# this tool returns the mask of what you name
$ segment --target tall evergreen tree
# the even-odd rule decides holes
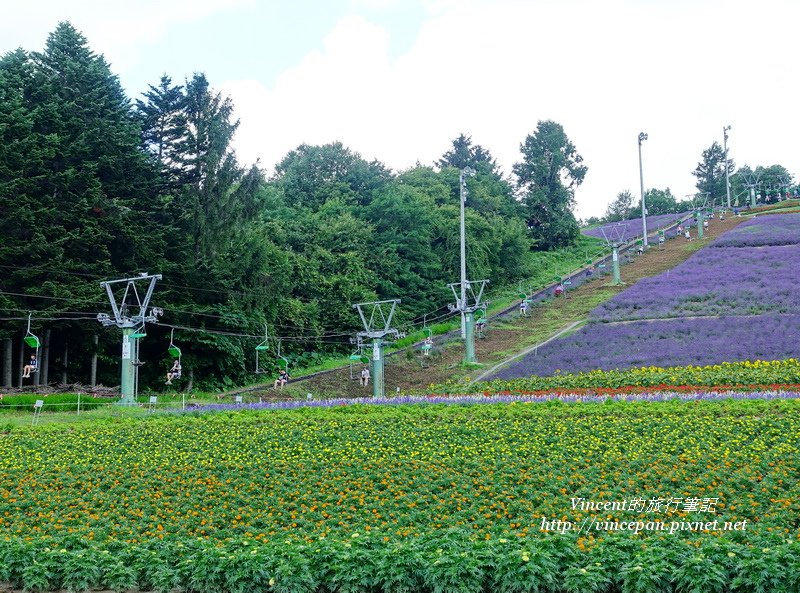
[[[480,172],[500,175],[499,168],[495,160],[489,151],[478,145],[473,145],[471,137],[461,133],[452,143],[452,148],[448,151],[437,161],[436,166],[441,169],[448,167],[453,167],[460,170],[465,168],[470,167]]]
[[[539,122],[535,131],[527,137],[521,148],[524,159],[513,167],[527,212],[527,223],[534,239],[541,248],[549,249],[570,245],[578,235],[578,225],[573,213],[575,188],[583,182],[587,169],[573,144],[569,139],[560,124],[548,120]]]
[[[707,192],[710,199],[720,203],[720,199],[726,198],[725,152],[719,143],[715,142],[709,148],[703,151],[701,160],[692,174],[697,178],[696,188],[702,193]],[[728,171],[729,175],[733,173],[735,169],[733,161],[729,159],[728,164]]]
[[[181,145],[187,141],[187,119],[184,107],[185,98],[182,85],[172,85],[172,79],[165,74],[161,78],[157,86],[150,85],[143,99],[136,100],[137,112],[142,124],[142,137],[145,148],[153,154],[160,165],[166,187],[173,187],[179,182],[184,171],[184,165],[182,161]]]

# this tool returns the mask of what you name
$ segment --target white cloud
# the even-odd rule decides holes
[[[394,8],[398,0],[349,0],[353,14],[337,22],[320,48],[311,51],[272,81],[259,80],[257,71],[247,80],[211,81],[233,97],[241,123],[236,142],[242,160],[272,167],[297,144],[341,141],[367,158],[376,158],[397,169],[435,161],[461,131],[492,151],[508,173],[519,157],[519,145],[542,118],[560,121],[590,168],[585,182],[578,190],[578,215],[600,214],[620,189],[639,192],[637,136],[643,130],[650,135],[643,148],[645,186],[671,189],[678,197],[695,190],[692,172],[703,149],[722,137],[722,125],[731,124],[731,155],[738,164],[784,164],[797,174],[799,122],[793,115],[799,80],[793,48],[800,5],[792,0],[763,0],[758,4],[736,0],[419,0],[427,16],[411,46],[401,56],[391,55],[390,33],[357,13]],[[34,0],[5,7],[0,32],[4,47],[40,48],[59,20],[68,19],[88,36],[94,49],[106,55],[115,71],[123,74],[138,61],[139,49],[167,38],[171,27],[255,4],[258,0],[143,0],[139,2]],[[162,64],[150,67],[169,71],[169,55]],[[255,56],[268,64],[272,55]]]
[[[106,57],[116,72],[124,71],[137,61],[139,47],[157,42],[166,35],[170,27],[176,24],[197,21],[221,11],[252,4],[255,0],[138,0],[134,3],[126,0],[30,0],[26,2],[13,2],[3,6],[0,22],[0,37],[5,48],[22,47],[29,50],[43,48],[48,34],[53,31],[60,21],[69,21],[89,39],[92,49]]]
[[[792,168],[798,152],[793,141],[800,131],[791,103],[798,89],[793,63],[793,17],[800,13],[793,2],[773,0],[754,7],[742,3],[715,1],[694,3],[623,0],[555,2],[502,1],[458,3],[430,1],[431,13],[410,50],[393,61],[388,56],[388,32],[358,16],[341,20],[325,40],[323,51],[311,53],[268,89],[256,81],[227,81],[222,89],[232,95],[242,122],[237,145],[246,161],[258,157],[270,167],[300,142],[319,143],[339,140],[368,158],[377,158],[397,169],[437,159],[459,133],[465,132],[496,155],[506,171],[519,159],[519,145],[542,118],[560,121],[589,166],[589,174],[578,192],[578,215],[600,214],[619,190],[630,189],[639,195],[637,134],[646,130],[650,136],[643,148],[645,187],[670,187],[678,197],[694,190],[692,172],[703,149],[721,138],[723,124],[731,123],[731,156],[740,163],[782,163]],[[758,86],[746,83],[751,76],[759,81]]]

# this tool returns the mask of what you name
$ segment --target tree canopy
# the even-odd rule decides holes
[[[587,170],[558,123],[544,121],[523,145],[523,161],[514,168],[520,179],[517,188],[501,174],[491,153],[462,133],[434,167],[418,166],[398,173],[376,160],[370,161],[340,143],[297,146],[280,161],[270,179],[256,166],[244,167],[238,160],[232,144],[238,125],[231,100],[214,89],[202,72],[177,82],[166,72],[135,101],[129,100],[103,57],[92,52],[86,39],[70,23],[60,23],[41,53],[18,50],[0,58],[0,269],[4,279],[0,295],[0,338],[20,336],[28,310],[34,312],[34,328],[47,328],[52,352],[69,352],[70,371],[86,378],[91,353],[101,355],[100,382],[117,383],[118,331],[101,327],[95,316],[110,309],[99,282],[148,272],[162,274],[151,304],[165,310],[160,325],[151,326],[139,356],[152,363],[140,368],[143,384],[162,376],[169,364],[166,349],[171,328],[183,350],[185,375],[204,385],[227,385],[246,380],[252,371],[253,350],[267,326],[271,335],[282,338],[282,352],[294,365],[308,363],[327,353],[349,350],[349,335],[361,329],[350,303],[376,299],[403,298],[396,320],[403,328],[425,314],[441,311],[453,297],[445,286],[459,278],[459,169],[469,165],[479,172],[470,179],[466,218],[469,276],[492,279],[495,284],[511,283],[529,273],[529,250],[567,245],[575,236],[574,191]]]
[[[588,169],[573,143],[569,139],[561,125],[551,120],[539,121],[535,131],[527,136],[521,147],[523,160],[513,166],[513,170],[517,178],[517,188],[521,193],[526,212],[527,224],[533,238],[540,247],[550,249],[565,246],[574,241],[578,233],[577,221],[572,211],[575,204],[575,188],[582,183]]]

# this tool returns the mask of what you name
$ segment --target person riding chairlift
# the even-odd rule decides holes
[[[174,364],[168,372],[166,378],[166,384],[169,385],[172,383],[172,380],[177,379],[181,377],[181,365],[179,359],[175,359]]]
[[[23,373],[22,378],[29,378],[32,372],[36,372],[38,368],[38,363],[35,354],[31,354],[28,364],[23,367]]]
[[[277,379],[274,382],[274,388],[280,388],[282,389],[284,385],[288,383],[289,377],[287,370],[283,369],[280,369]]]

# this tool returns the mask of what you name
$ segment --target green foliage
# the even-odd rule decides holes
[[[539,249],[571,248],[578,234],[571,208],[574,188],[583,178],[586,168],[558,124],[544,121],[528,140],[519,172],[528,200],[522,204],[489,151],[462,134],[434,168],[419,166],[397,174],[378,161],[368,161],[339,142],[319,146],[301,145],[284,156],[269,180],[257,166],[244,168],[230,145],[238,126],[230,99],[215,90],[204,74],[197,72],[178,85],[166,73],[132,105],[103,57],[93,53],[84,37],[70,23],[60,23],[42,53],[12,52],[0,58],[0,269],[4,277],[3,291],[27,296],[0,295],[0,313],[16,323],[0,328],[0,337],[19,337],[25,311],[35,311],[33,332],[51,331],[49,369],[86,382],[93,353],[99,355],[98,383],[118,383],[119,332],[96,324],[96,312],[109,310],[100,282],[146,272],[162,274],[151,304],[164,310],[163,324],[176,327],[175,338],[183,352],[181,388],[225,386],[253,381],[254,347],[267,324],[271,336],[283,336],[282,351],[293,367],[348,350],[347,335],[363,329],[350,304],[375,299],[402,298],[396,321],[404,327],[443,310],[453,296],[445,286],[459,276],[459,168],[472,165],[479,173],[469,180],[466,222],[469,277],[490,279],[493,287],[507,285],[537,273]],[[153,325],[141,343],[139,381],[143,388],[162,383],[170,363],[166,353],[171,328]],[[531,214],[542,206],[550,213],[532,226]],[[558,156],[551,169],[541,167],[548,155]],[[559,260],[559,252],[549,251],[546,262]],[[278,365],[271,353],[264,368]]]
[[[718,204],[726,199],[725,153],[721,145],[715,141],[709,148],[703,151],[701,160],[692,174],[697,178],[696,186],[699,192],[709,194],[709,202],[714,199]],[[733,160],[729,159],[727,164],[729,176],[735,169]]]
[[[7,413],[32,412],[36,400],[44,400],[43,412],[53,412],[76,411],[78,402],[78,394],[53,394],[46,396],[39,394],[32,394],[28,395],[12,395],[3,397],[0,401],[0,413]],[[107,405],[113,401],[106,398],[80,395],[80,407],[82,411],[100,408]]]
[[[634,196],[629,190],[625,190],[618,193],[615,199],[610,203],[602,220],[606,222],[613,222],[625,220],[634,217],[633,212]]]
[[[527,224],[537,245],[546,250],[571,244],[578,234],[577,222],[572,212],[575,188],[581,184],[588,170],[574,145],[568,138],[561,124],[548,120],[539,122],[535,131],[527,137],[521,147],[523,161],[513,166],[518,182],[518,188],[524,195],[523,199],[526,210]]]

